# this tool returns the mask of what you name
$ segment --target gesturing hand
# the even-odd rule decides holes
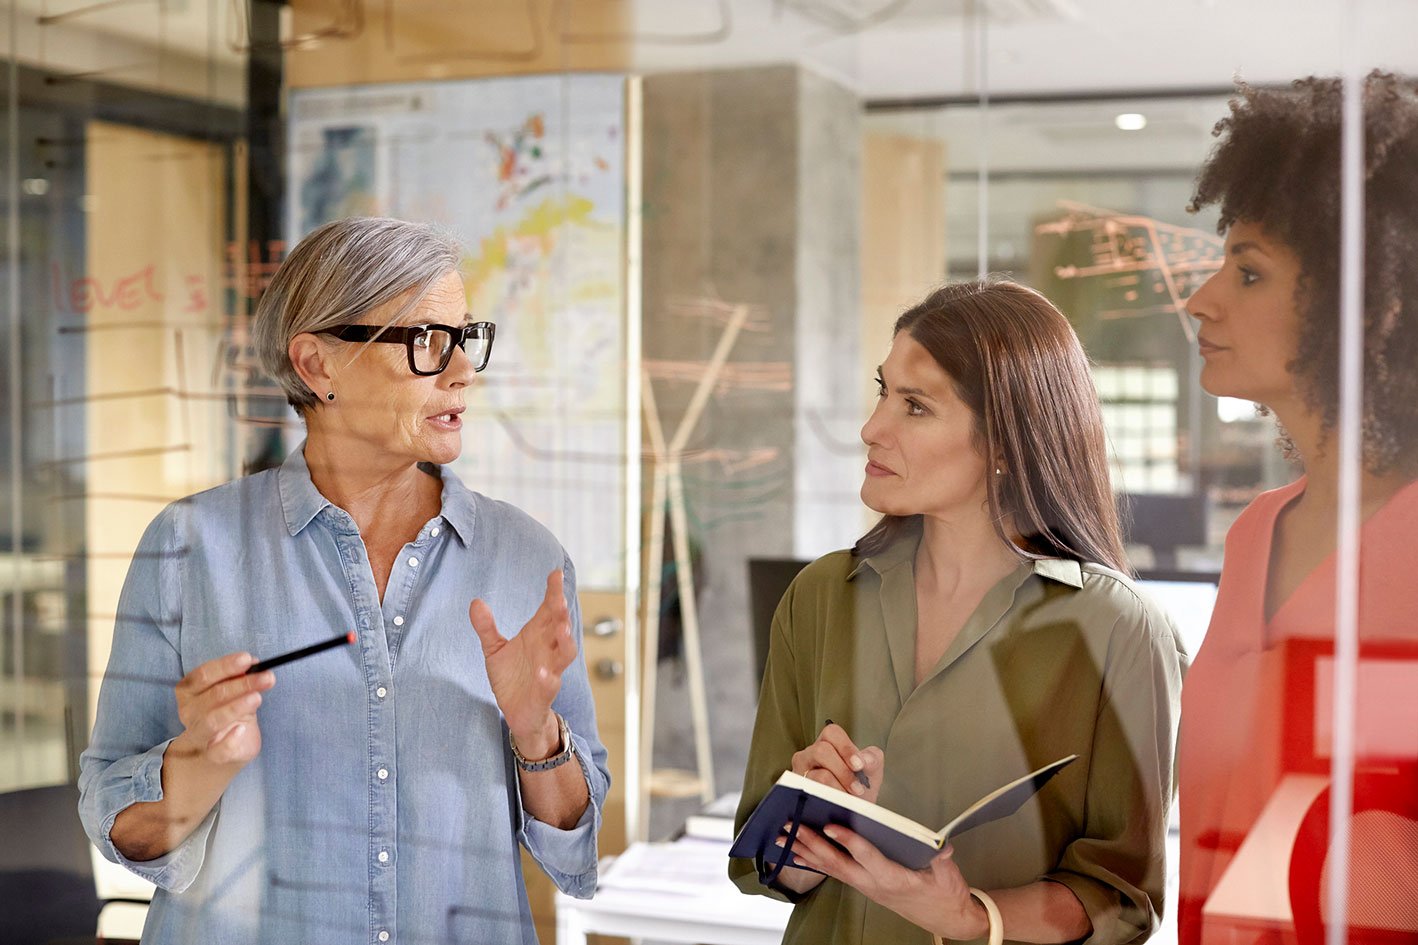
[[[532,617],[517,635],[508,640],[499,633],[490,608],[480,599],[473,599],[469,609],[470,621],[481,642],[488,676],[495,698],[522,753],[530,759],[545,757],[555,752],[560,736],[551,706],[560,688],[562,674],[575,658],[577,653],[564,594],[562,570],[549,573],[544,599]]]
[[[261,741],[256,712],[262,701],[261,692],[274,686],[274,674],[269,671],[248,675],[244,673],[256,661],[249,653],[230,654],[201,664],[185,675],[175,688],[179,716],[185,731],[173,741],[177,748],[216,764],[246,764],[260,752]]]

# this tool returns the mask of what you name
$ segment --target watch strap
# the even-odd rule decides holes
[[[555,769],[570,760],[574,752],[574,746],[569,727],[565,719],[557,713],[560,744],[559,750],[548,758],[534,761],[526,758],[517,747],[515,737],[509,731],[509,743],[516,763],[522,771],[537,772]]]

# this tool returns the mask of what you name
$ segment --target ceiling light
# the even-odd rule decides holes
[[[1139,113],[1123,113],[1117,115],[1115,119],[1116,127],[1121,130],[1128,131],[1136,131],[1144,129],[1147,124],[1147,120],[1145,116]]]

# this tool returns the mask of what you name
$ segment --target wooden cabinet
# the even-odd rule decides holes
[[[584,592],[579,595],[582,611],[585,659],[595,703],[599,736],[607,749],[612,783],[603,812],[603,824],[599,839],[600,856],[616,855],[627,846],[627,771],[633,764],[628,752],[627,711],[627,642],[633,628],[627,620],[627,597],[624,593]],[[523,850],[523,871],[539,940],[546,945],[555,942],[554,886]]]

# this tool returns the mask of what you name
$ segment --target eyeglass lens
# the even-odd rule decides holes
[[[438,329],[427,329],[414,336],[412,348],[415,368],[420,371],[437,371],[442,369],[450,358],[453,345],[453,336],[448,332]]]
[[[455,335],[443,329],[430,328],[421,332],[414,338],[412,347],[415,370],[426,372],[437,372],[443,370],[450,360],[455,341]],[[475,369],[480,371],[485,367],[491,341],[482,331],[468,334],[465,351]]]

